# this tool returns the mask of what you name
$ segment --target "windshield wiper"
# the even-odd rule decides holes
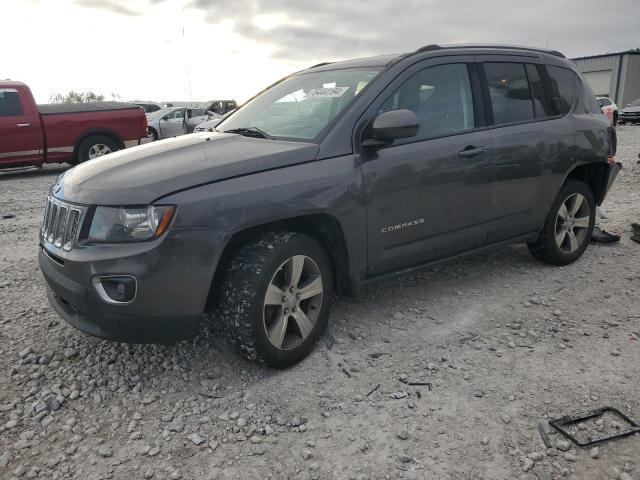
[[[257,127],[246,127],[244,128],[237,128],[223,131],[223,133],[232,133],[255,138],[262,138],[272,140],[275,138]]]

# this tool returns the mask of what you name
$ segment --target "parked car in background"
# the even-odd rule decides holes
[[[617,105],[613,101],[607,97],[598,97],[597,101],[603,113],[613,126],[617,126],[619,114]]]
[[[193,132],[196,126],[210,119],[215,113],[198,108],[176,107],[162,109],[147,115],[148,127],[148,135],[149,139],[154,140],[169,138],[178,136]]]
[[[566,265],[578,260],[590,244],[596,212],[621,167],[611,162],[615,131],[601,112],[593,93],[572,62],[558,52],[519,47],[430,45],[412,52],[319,65],[291,75],[265,90],[219,124],[216,132],[193,134],[115,154],[117,161],[98,160],[67,171],[51,190],[40,236],[39,260],[51,305],[68,323],[89,334],[118,341],[174,340],[197,333],[201,322],[216,319],[229,342],[246,358],[280,368],[305,358],[326,327],[334,294],[348,295],[374,280],[510,243],[526,243],[534,257],[552,265]],[[66,230],[54,229],[59,209],[75,208],[78,215]]]
[[[210,111],[214,112],[222,116],[234,110],[238,107],[236,100],[213,100],[205,103],[207,103],[206,109]]]
[[[626,105],[619,113],[619,123],[640,123],[640,98],[639,98]]]
[[[194,132],[204,132],[206,131],[213,132],[217,124],[218,124],[227,116],[221,116],[214,113],[209,120],[204,122],[200,124],[195,127]]]
[[[153,102],[148,102],[134,101],[133,104],[137,105],[144,110],[146,114],[152,113],[157,111],[161,109],[162,107],[159,103]]]
[[[37,105],[28,86],[21,82],[0,81],[0,167],[11,167],[27,165],[40,166],[44,163],[65,163],[75,164],[145,142],[147,135],[147,123],[144,111],[134,104],[109,102]]]

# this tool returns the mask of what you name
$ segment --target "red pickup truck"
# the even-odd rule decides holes
[[[112,102],[37,105],[28,86],[20,82],[0,81],[0,168],[30,165],[40,166],[44,163],[65,163],[76,164],[114,151],[143,143],[147,137],[147,125],[144,110],[135,105]]]

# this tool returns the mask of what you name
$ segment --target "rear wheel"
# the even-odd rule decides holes
[[[82,141],[78,149],[77,159],[77,163],[81,163],[85,161],[94,159],[116,151],[120,149],[116,142],[112,139],[103,135],[93,135]]]
[[[616,112],[614,112],[613,117],[613,125],[614,127],[617,126],[618,122],[618,113]]]
[[[571,179],[567,182],[558,195],[546,219],[542,230],[537,241],[527,244],[531,252],[536,258],[554,265],[566,265],[578,259],[584,252],[589,244],[595,223],[595,199],[591,190],[587,184],[581,181]]]
[[[147,136],[149,140],[154,141],[158,140],[158,135],[157,131],[153,128],[152,127],[148,127],[147,134]]]
[[[220,303],[217,313],[230,343],[243,355],[251,360],[278,368],[289,366],[299,361],[310,353],[317,339],[326,327],[333,295],[333,272],[328,256],[320,244],[305,234],[292,233],[271,233],[243,247],[230,264],[220,292]]]

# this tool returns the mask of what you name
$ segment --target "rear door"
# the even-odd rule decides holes
[[[491,135],[482,125],[482,115],[476,101],[479,89],[471,57],[459,56],[422,61],[409,68],[395,80],[371,106],[365,118],[372,119],[379,113],[396,109],[411,109],[420,119],[420,129],[415,137],[399,140],[390,146],[368,153],[362,152],[362,169],[367,201],[369,275],[373,276],[456,254],[483,245],[486,237],[486,224],[490,218],[492,191]]]
[[[481,66],[486,104],[488,104],[487,115],[492,126],[490,131],[493,145],[494,187],[491,209],[494,219],[489,228],[488,243],[505,240],[538,230],[542,210],[540,206],[545,194],[543,186],[545,172],[554,166],[549,164],[549,146],[546,141],[545,121],[537,121],[536,112],[541,111],[537,118],[544,117],[544,111],[550,107],[544,103],[544,96],[533,95],[529,80],[530,76],[536,91],[542,90],[538,68],[530,62],[534,59],[505,56],[486,56]]]
[[[37,113],[30,111],[30,105],[25,105],[16,88],[0,88],[0,165],[8,165],[24,163],[41,163],[43,158],[43,137],[39,120]]]
[[[192,133],[196,126],[208,120],[209,118],[205,110],[203,109],[187,109],[187,114],[188,116],[186,124],[186,133]]]
[[[161,138],[168,138],[182,135],[186,133],[186,121],[185,116],[186,112],[186,108],[179,108],[164,116],[159,122]]]

